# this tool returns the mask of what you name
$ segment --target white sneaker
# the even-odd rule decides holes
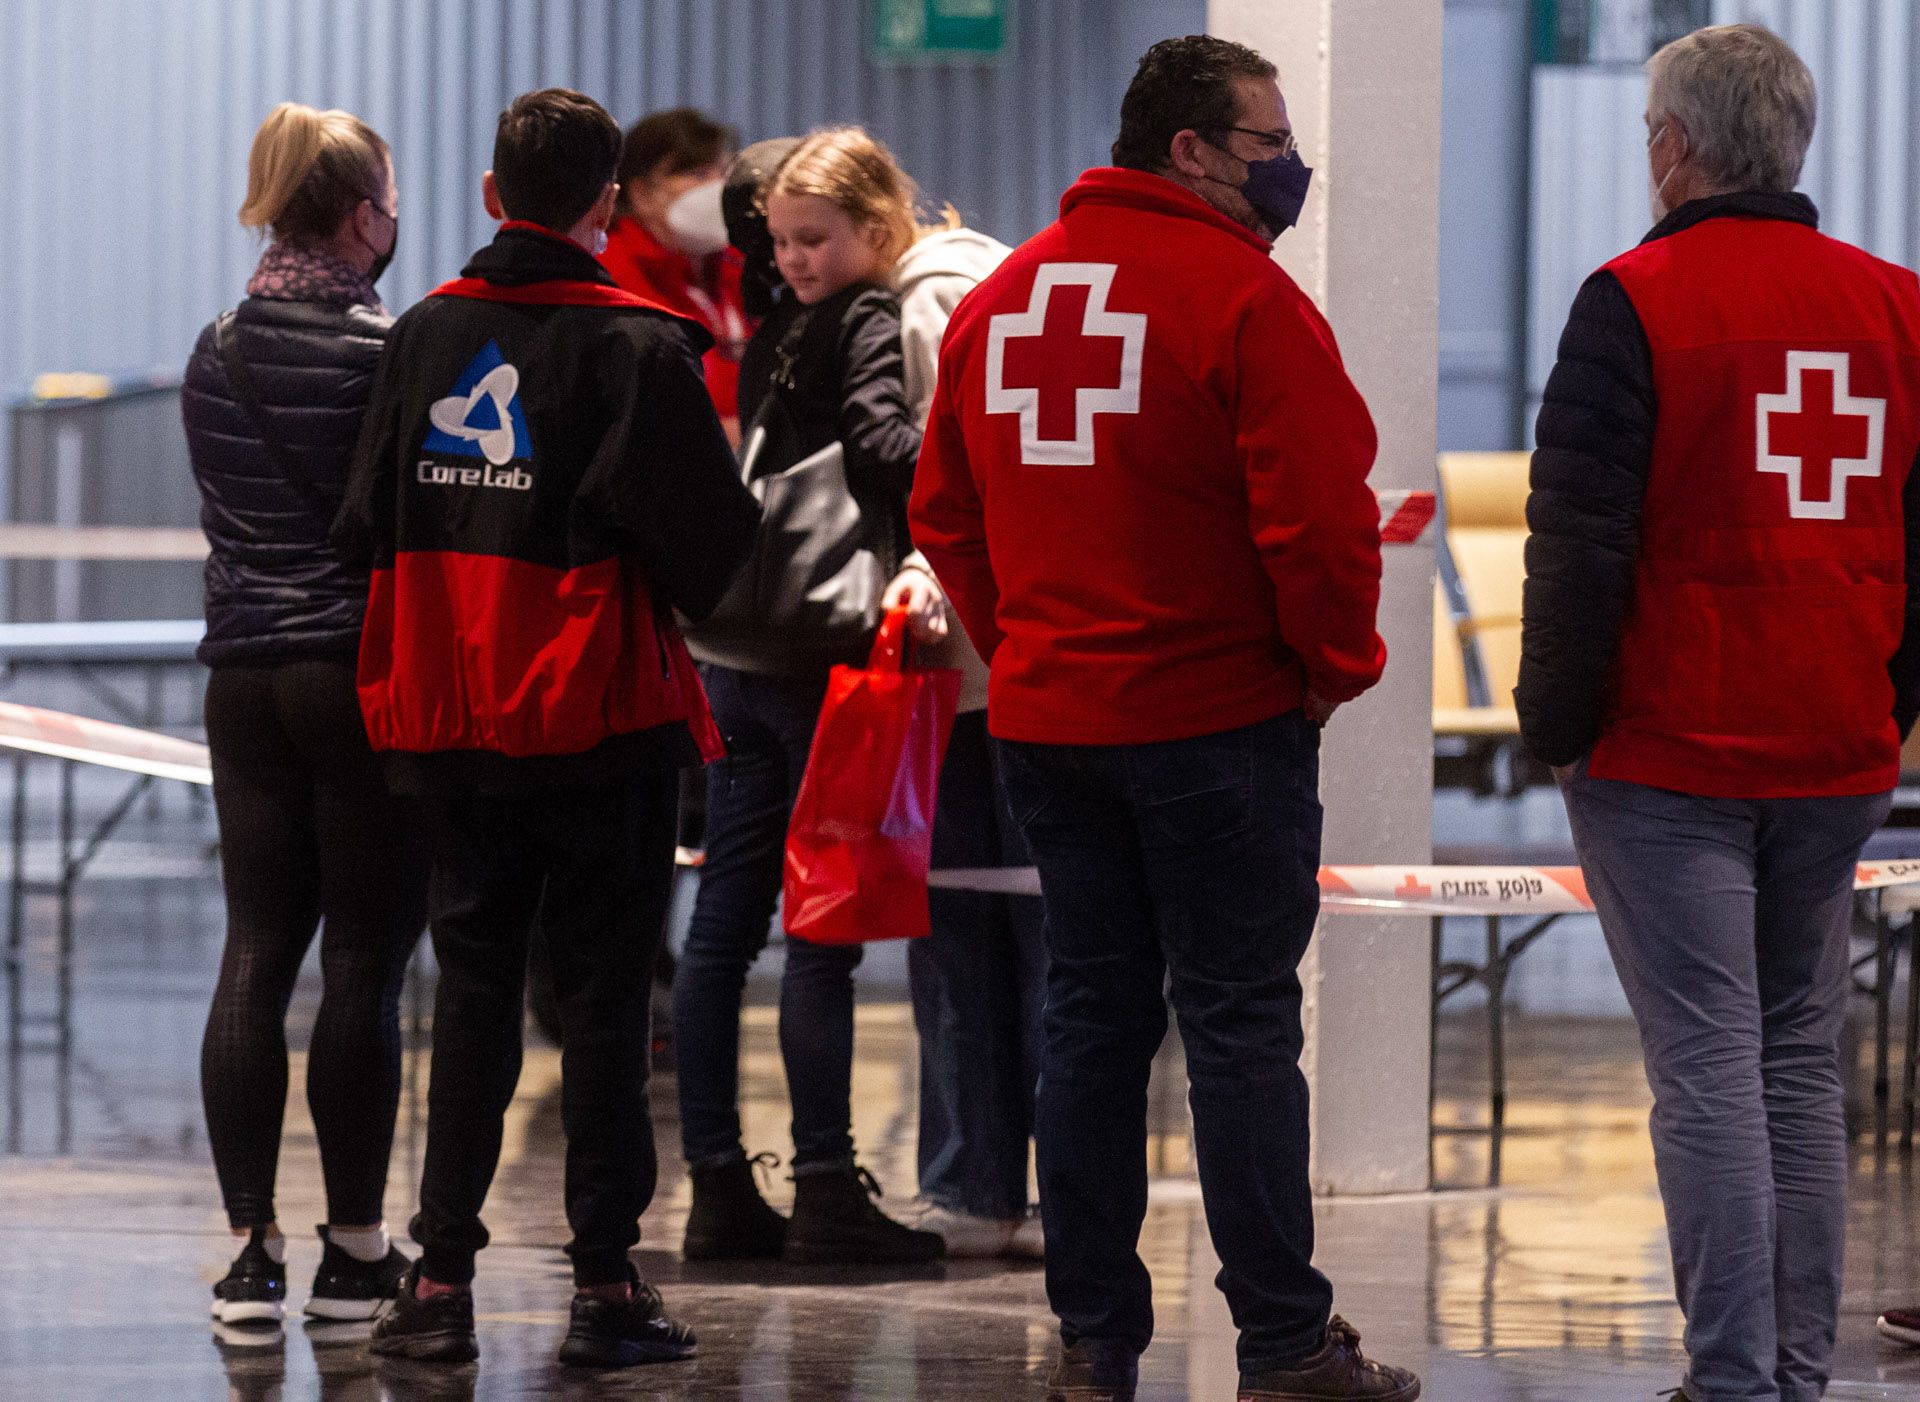
[[[1920,1309],[1902,1309],[1889,1311],[1879,1316],[1876,1322],[1877,1331],[1884,1337],[1908,1345],[1920,1345]]]
[[[1036,1209],[1031,1211],[1017,1223],[1009,1241],[1002,1254],[1013,1259],[1032,1261],[1041,1261],[1045,1259],[1045,1250],[1043,1224],[1040,1212]]]
[[[947,1259],[978,1259],[998,1257],[1006,1253],[1020,1224],[1017,1220],[982,1217],[952,1210],[932,1201],[916,1197],[895,1219],[918,1230],[936,1233],[945,1241]]]

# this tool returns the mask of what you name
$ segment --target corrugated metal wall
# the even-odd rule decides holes
[[[1916,187],[1916,140],[1920,138],[1920,27],[1912,0],[1714,0],[1714,22],[1764,22],[1794,45],[1812,70],[1820,93],[1819,120],[1801,186],[1820,206],[1824,230],[1909,266],[1920,263],[1920,187]],[[1645,78],[1639,70],[1542,68],[1535,70],[1527,379],[1530,403],[1537,404],[1571,300],[1587,273],[1644,235],[1648,220],[1644,139]]]
[[[1520,418],[1520,364],[1526,292],[1526,199],[1528,159],[1528,0],[1447,0],[1445,10],[1442,127],[1443,178],[1440,194],[1439,446],[1442,450],[1511,448]]]
[[[866,62],[863,0],[5,0],[7,42],[0,50],[0,295],[8,312],[0,340],[0,388],[43,369],[123,369],[180,364],[199,325],[238,296],[258,246],[237,225],[248,143],[261,116],[281,99],[354,109],[388,138],[395,152],[402,202],[400,250],[381,290],[398,308],[453,271],[489,231],[477,195],[497,113],[511,94],[544,84],[576,85],[600,98],[623,123],[661,106],[696,103],[737,125],[748,141],[832,121],[862,120],[888,141],[934,199],[951,199],[976,226],[1014,241],[1050,219],[1058,194],[1084,166],[1101,163],[1136,53],[1120,47],[1157,19],[1172,33],[1201,27],[1203,0],[1015,0],[1011,50],[997,66],[888,68]]]

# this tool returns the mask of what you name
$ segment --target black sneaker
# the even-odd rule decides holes
[[[660,1295],[652,1285],[643,1283],[630,1267],[632,1294],[629,1300],[612,1301],[577,1293],[572,1303],[570,1329],[558,1352],[559,1363],[575,1367],[622,1368],[686,1360],[696,1356],[698,1342],[690,1329],[666,1316]]]
[[[834,1171],[796,1175],[796,1200],[783,1251],[785,1261],[796,1264],[911,1264],[937,1261],[945,1256],[945,1243],[937,1233],[916,1230],[893,1220],[881,1211],[875,1200],[883,1194],[880,1186],[866,1169],[850,1165]]]
[[[692,1198],[683,1244],[683,1257],[689,1261],[764,1259],[779,1259],[783,1251],[789,1221],[766,1202],[755,1179],[755,1170],[779,1166],[776,1156],[763,1153],[750,1160],[742,1156],[723,1164],[691,1168]]]
[[[212,1318],[223,1324],[276,1323],[284,1319],[286,1286],[284,1265],[274,1261],[266,1248],[267,1231],[257,1227],[250,1234],[247,1245],[235,1259],[227,1275],[213,1287]]]
[[[304,1313],[311,1318],[339,1321],[364,1321],[376,1318],[393,1298],[411,1262],[399,1249],[391,1246],[385,1258],[376,1262],[361,1261],[333,1242],[325,1225],[315,1227],[325,1246]]]
[[[1108,1341],[1082,1341],[1066,1347],[1048,1382],[1047,1402],[1133,1402],[1137,1385],[1137,1355],[1127,1348]]]
[[[465,1289],[421,1301],[415,1294],[420,1271],[416,1262],[402,1277],[390,1308],[376,1323],[368,1347],[375,1355],[441,1363],[467,1363],[478,1358],[472,1291]]]

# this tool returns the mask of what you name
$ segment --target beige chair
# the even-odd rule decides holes
[[[1441,541],[1443,578],[1437,582],[1435,608],[1434,726],[1436,735],[1478,739],[1514,737],[1518,728],[1511,695],[1518,675],[1529,456],[1523,452],[1441,454],[1439,461],[1440,499],[1445,530]],[[1451,603],[1444,576],[1450,566],[1456,586]]]

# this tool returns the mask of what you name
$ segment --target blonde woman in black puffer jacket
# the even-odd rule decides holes
[[[373,287],[396,243],[397,193],[386,143],[352,114],[283,103],[264,122],[253,144],[242,224],[272,234],[242,302],[202,332],[184,378],[183,414],[211,552],[206,571],[207,635],[199,654],[210,670],[205,710],[222,847],[228,924],[223,961],[202,1048],[202,1085],[210,1142],[239,1257],[213,1292],[218,1323],[272,1325],[284,1316],[286,1249],[273,1202],[288,1076],[285,1016],[304,955],[321,925],[323,990],[311,1037],[306,1085],[329,1203],[323,1254],[306,1312],[329,1319],[370,1319],[407,1263],[385,1234],[382,1205],[400,1081],[399,993],[406,963],[424,921],[426,864],[368,746],[355,689],[355,664],[368,584],[327,542],[390,321]]]

